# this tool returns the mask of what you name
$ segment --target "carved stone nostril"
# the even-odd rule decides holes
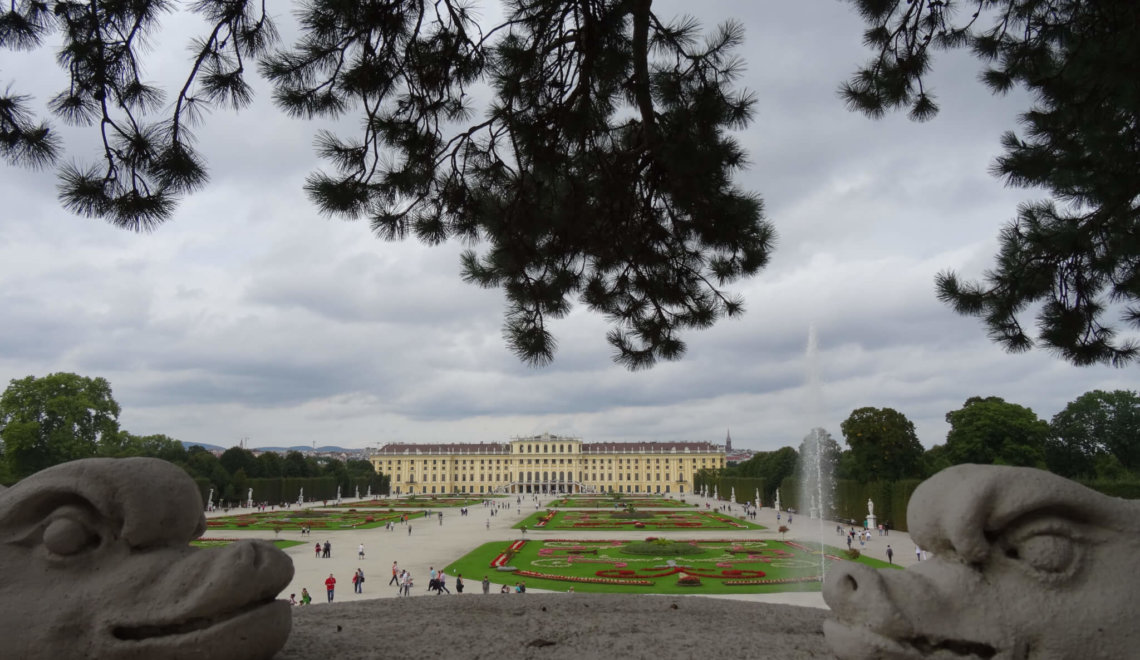
[[[847,589],[852,592],[858,591],[858,583],[853,575],[847,574],[842,579],[842,585]]]

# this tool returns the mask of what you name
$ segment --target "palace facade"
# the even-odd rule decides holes
[[[515,438],[506,443],[388,444],[370,453],[369,459],[377,472],[390,477],[392,495],[416,494],[569,493],[613,492],[628,493],[668,493],[685,494],[691,492],[693,475],[701,468],[717,469],[725,466],[724,447],[704,442],[657,442],[591,443],[575,438],[545,435]]]

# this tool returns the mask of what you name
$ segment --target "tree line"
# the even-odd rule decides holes
[[[277,492],[281,496],[295,497],[267,486],[266,480],[320,479],[322,488],[309,490],[310,496],[332,499],[338,486],[349,496],[356,485],[370,484],[374,493],[387,492],[387,479],[377,474],[367,460],[342,460],[307,456],[295,450],[286,453],[264,452],[257,455],[245,448],[232,447],[218,456],[200,446],[185,447],[181,442],[163,434],[137,435],[120,428],[118,420],[121,411],[107,379],[60,372],[41,377],[30,376],[12,381],[0,397],[0,483],[9,484],[51,466],[68,461],[93,457],[121,458],[139,456],[163,459],[181,467],[204,488],[214,488],[216,501],[244,501],[248,489],[259,479],[259,493]]]
[[[1135,391],[1119,390],[1112,391],[1092,390],[1070,402],[1048,422],[1038,417],[1030,408],[995,397],[971,397],[958,409],[945,414],[950,427],[945,442],[924,450],[912,423],[904,414],[891,408],[864,407],[855,410],[839,426],[847,448],[842,447],[824,428],[811,431],[819,439],[821,461],[837,480],[851,480],[859,483],[890,482],[926,478],[951,465],[970,463],[1036,467],[1083,482],[1140,482],[1140,397]],[[805,438],[798,449],[788,446],[772,451],[758,453],[745,462],[725,468],[714,476],[722,478],[741,477],[761,480],[765,500],[770,500],[784,481],[797,475],[810,438]]]

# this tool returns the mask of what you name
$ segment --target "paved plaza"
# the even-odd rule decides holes
[[[429,569],[439,570],[484,543],[523,538],[523,533],[511,527],[537,509],[532,495],[521,495],[521,505],[512,497],[491,500],[495,505],[510,503],[510,509],[496,509],[496,516],[477,500],[468,507],[468,516],[460,515],[460,508],[428,509],[428,518],[416,519],[389,530],[383,528],[323,532],[315,528],[310,536],[295,530],[282,531],[277,538],[304,542],[285,551],[294,561],[295,576],[281,598],[295,594],[299,601],[302,588],[308,588],[314,606],[327,605],[325,581],[331,572],[337,580],[334,603],[398,597],[397,586],[389,586],[392,561],[412,573],[414,584],[412,596],[454,597],[456,576],[448,574],[447,584],[453,595],[438,596],[427,591]],[[768,529],[731,531],[719,530],[671,532],[664,534],[671,539],[706,538],[780,538],[775,509],[764,507],[754,521]],[[870,541],[861,550],[865,555],[886,561],[886,548],[889,543],[894,551],[894,562],[906,567],[916,562],[914,543],[905,532],[893,531],[883,538],[873,531]],[[825,544],[845,548],[846,540],[836,534],[836,524],[795,516],[786,538],[790,540],[818,541],[821,531]],[[821,593],[788,592],[769,594],[709,594],[708,597],[826,608]],[[527,530],[526,539],[540,540],[545,538],[588,539],[599,537],[599,531],[541,530]],[[209,530],[206,537],[273,539],[272,532],[240,530]],[[481,595],[482,575],[464,575],[465,596]],[[605,538],[636,540],[646,537],[646,531],[605,531]],[[497,595],[499,584],[516,582],[511,575],[487,570]],[[359,567],[366,576],[362,594],[354,594],[352,576]],[[315,543],[331,543],[331,558],[315,558]],[[687,501],[718,507],[725,503],[688,495]],[[216,517],[249,511],[249,508],[208,513],[206,517]],[[730,514],[743,516],[743,506],[732,504]],[[540,510],[556,497],[539,496]],[[359,544],[365,545],[365,559],[358,559]],[[321,508],[321,503],[306,503],[305,507]],[[783,513],[782,524],[787,524],[787,513]],[[439,511],[443,513],[442,525],[438,519]]]

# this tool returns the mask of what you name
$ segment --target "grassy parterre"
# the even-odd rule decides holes
[[[494,499],[504,497],[499,495],[487,495],[478,497],[441,497],[427,498],[423,497],[409,498],[376,499],[328,506],[334,508],[402,508],[406,509],[443,508],[470,506],[482,503],[486,499]]]
[[[247,529],[276,531],[295,530],[308,526],[316,530],[368,529],[384,525],[389,522],[400,522],[405,514],[409,520],[425,516],[422,511],[359,511],[352,509],[345,511],[304,509],[293,511],[288,510],[273,512],[242,514],[208,519],[207,526],[210,531]]]
[[[717,511],[660,510],[638,509],[632,512],[620,509],[567,510],[548,510],[536,512],[515,525],[515,528],[566,530],[642,530],[659,531],[682,530],[760,530],[766,527]]]
[[[592,508],[613,507],[617,505],[631,505],[637,508],[692,508],[699,505],[692,503],[688,503],[684,501],[657,497],[626,497],[616,498],[608,496],[574,496],[556,499],[550,502],[549,506],[553,508]]]
[[[603,592],[659,594],[726,593],[768,593],[788,591],[819,591],[821,579],[821,556],[817,546],[785,541],[753,539],[745,540],[722,539],[672,541],[651,538],[645,541],[595,540],[519,540],[484,544],[446,568],[450,574],[461,574],[471,581],[479,581],[485,574],[496,584],[523,582],[529,587],[559,591]],[[825,565],[848,560],[840,558],[840,549],[828,546],[822,560]],[[890,567],[887,563],[861,556],[857,561],[876,568]],[[517,569],[510,572],[499,567]]]

